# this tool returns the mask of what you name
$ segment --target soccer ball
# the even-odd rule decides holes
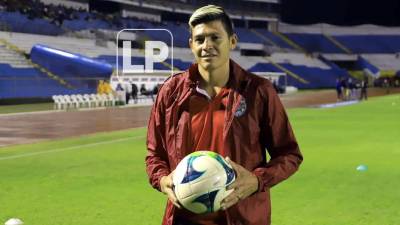
[[[227,186],[234,182],[235,178],[235,173],[231,165],[220,155],[214,152],[208,151],[196,151],[186,156],[178,165],[173,175],[174,192],[181,205],[190,211],[199,214],[214,212],[220,210],[220,202],[234,190],[226,190]]]
[[[4,225],[22,225],[23,223],[20,219],[16,218],[12,218],[10,219],[4,223],[6,224]]]

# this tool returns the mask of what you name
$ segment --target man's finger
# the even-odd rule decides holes
[[[225,198],[222,202],[221,200],[221,206],[228,205],[232,202],[233,202],[238,199],[235,197],[229,197]]]
[[[227,190],[230,192],[227,196],[223,197],[225,198],[220,202],[223,203],[229,202],[237,199],[236,198],[235,196],[237,195],[238,191],[235,189],[231,190]]]
[[[225,157],[225,160],[232,165],[238,166],[240,164],[238,164],[232,160],[228,157]]]
[[[225,156],[225,161],[229,162],[227,163],[231,163],[234,162],[230,159],[232,158],[230,158],[227,156],[226,158]]]
[[[176,200],[177,202],[177,199],[172,189],[166,189],[165,192],[169,198],[170,199],[175,202]]]
[[[170,201],[178,208],[181,209],[181,207],[179,203],[177,202]]]
[[[167,195],[169,199],[176,207],[181,208],[181,206],[180,206],[178,201],[175,195],[175,194],[172,189],[166,189],[165,192]]]
[[[233,205],[238,203],[241,200],[236,196],[238,195],[230,195],[221,202],[221,208],[224,210],[229,208]]]
[[[174,187],[173,186],[173,184],[172,180],[168,179],[166,181],[166,186],[170,188]]]
[[[225,188],[228,190],[236,189],[240,187],[240,182],[239,184],[238,180],[236,180],[232,183],[230,184]]]
[[[226,157],[225,159],[232,167],[236,173],[237,174],[238,174],[241,168],[240,165],[231,160],[229,157]]]

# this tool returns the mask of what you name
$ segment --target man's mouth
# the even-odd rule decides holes
[[[201,56],[203,58],[211,58],[217,56],[213,54],[210,54]]]

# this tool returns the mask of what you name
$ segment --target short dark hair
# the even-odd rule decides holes
[[[232,22],[230,18],[223,8],[219,6],[213,5],[208,5],[195,10],[194,12],[191,16],[188,23],[190,29],[190,33],[192,33],[192,29],[197,25],[203,23],[205,23],[217,20],[221,21],[228,35],[228,36],[232,36],[234,34]]]

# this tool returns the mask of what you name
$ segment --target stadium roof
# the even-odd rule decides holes
[[[398,14],[400,11],[400,1],[396,0],[361,0],[363,1],[352,0],[282,0],[282,8],[281,18],[283,22],[294,24],[305,24],[324,23],[347,26],[365,24],[372,24],[388,26],[400,26],[400,18]]]

